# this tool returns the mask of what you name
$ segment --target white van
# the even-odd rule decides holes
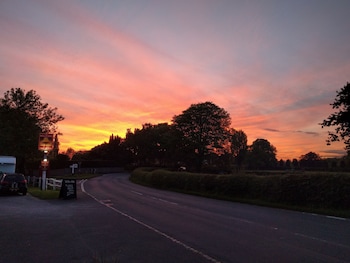
[[[15,173],[16,165],[16,157],[10,156],[0,156],[0,173]]]

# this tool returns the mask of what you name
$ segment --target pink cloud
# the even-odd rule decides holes
[[[66,118],[59,126],[63,134],[60,138],[62,149],[73,147],[88,149],[108,139],[111,133],[124,136],[126,129],[139,127],[144,123],[169,122],[174,115],[179,114],[193,103],[212,101],[232,114],[232,127],[246,131],[250,143],[257,138],[265,137],[277,147],[279,158],[295,158],[308,151],[325,151],[326,132],[318,124],[330,111],[328,105],[335,95],[335,90],[341,88],[350,69],[350,63],[327,54],[330,63],[318,58],[326,49],[306,43],[300,53],[289,53],[279,43],[280,38],[271,38],[268,21],[264,18],[259,5],[241,5],[242,16],[215,16],[223,10],[216,4],[204,5],[197,9],[195,5],[183,6],[173,5],[183,11],[179,20],[176,13],[169,13],[169,24],[146,28],[148,35],[133,30],[129,32],[117,24],[100,16],[97,11],[77,3],[64,4],[57,2],[37,1],[37,5],[51,16],[55,31],[48,27],[37,27],[26,20],[9,15],[0,17],[3,31],[0,55],[5,64],[0,65],[1,92],[15,86],[38,91],[44,100],[57,107]],[[151,17],[136,17],[129,23],[145,23],[149,26],[157,22]],[[245,20],[243,13],[249,9],[253,19]],[[186,25],[196,25],[195,31],[186,29]],[[210,23],[205,22],[212,16],[217,18]],[[304,57],[313,59],[302,64]],[[152,12],[153,8],[146,8],[145,12]],[[312,132],[320,134],[315,137]],[[312,56],[308,56],[311,49]]]

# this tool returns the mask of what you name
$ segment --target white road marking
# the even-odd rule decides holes
[[[113,202],[109,199],[105,200],[100,200],[100,202],[107,206],[112,206],[113,204]]]
[[[331,244],[337,246],[343,247],[346,248],[350,248],[349,246],[342,244],[334,242],[333,242],[323,239],[311,236],[306,235],[299,233],[295,232],[294,234],[295,236],[299,236],[304,238],[313,240],[321,242],[327,244]]]
[[[350,219],[346,218],[333,216],[328,216],[319,214],[304,212],[300,212],[303,214],[307,214],[319,217],[326,217],[326,218],[339,220],[346,221]]]
[[[299,233],[295,232],[297,233],[294,233],[295,236],[299,236],[305,238],[314,240],[326,243],[328,243],[328,241],[323,239],[318,238],[306,235]]]
[[[345,218],[333,216],[326,216],[327,218],[339,220],[345,221],[348,219]]]
[[[142,193],[135,191],[131,191],[131,192],[141,196],[144,195]]]
[[[85,190],[84,185],[85,181],[81,183],[81,187],[82,191],[83,192],[92,198],[99,203],[103,205],[121,215],[139,224],[156,233],[177,244],[192,252],[201,256],[207,260],[211,262],[217,263],[221,263],[219,260],[215,259],[204,253],[186,244],[167,234],[143,222],[119,210],[114,207],[106,205],[103,201],[104,200],[100,200]]]
[[[166,199],[163,199],[155,197],[151,197],[152,199],[160,201],[166,203],[174,205],[178,205],[178,203],[173,202],[165,200]]]

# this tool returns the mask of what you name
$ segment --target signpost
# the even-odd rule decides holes
[[[70,165],[72,176],[75,172],[75,168],[76,170],[78,168],[78,164],[76,163],[71,165]]]
[[[38,149],[45,152],[46,151],[48,152],[52,150],[54,145],[53,143],[54,139],[54,135],[53,134],[49,134],[44,133],[40,134],[39,139]]]
[[[46,187],[46,172],[48,168],[49,164],[48,158],[47,156],[49,151],[53,149],[54,144],[53,142],[54,138],[53,134],[42,133],[39,137],[38,149],[42,151],[43,151],[44,155],[42,162],[41,161],[42,173],[41,190],[47,190]]]

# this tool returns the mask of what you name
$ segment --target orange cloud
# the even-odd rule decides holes
[[[39,8],[51,21],[43,20],[39,26],[37,19],[44,19],[39,12],[38,16],[13,16],[10,12],[0,13],[2,44],[0,48],[0,70],[1,92],[15,86],[36,90],[45,102],[55,107],[67,118],[59,123],[61,150],[71,147],[76,150],[89,149],[107,140],[112,133],[123,137],[127,129],[139,128],[144,123],[170,122],[173,116],[179,114],[193,103],[211,101],[230,112],[233,127],[245,131],[251,144],[256,138],[265,138],[278,148],[278,158],[296,158],[312,150],[325,156],[337,154],[342,145],[325,146],[326,130],[322,130],[318,124],[330,111],[328,104],[332,101],[336,89],[341,88],[347,80],[350,64],[341,56],[329,52],[324,60],[322,56],[325,50],[335,50],[310,42],[302,45],[283,31],[275,33],[270,28],[279,29],[279,24],[268,23],[274,18],[264,16],[270,9],[251,4],[240,6],[238,14],[231,6],[209,2],[200,6],[189,3],[185,6],[172,3],[170,7],[163,3],[158,5],[169,10],[165,20],[152,20],[158,16],[144,15],[157,13],[158,7],[145,6],[139,17],[123,19],[123,14],[108,14],[108,18],[102,17],[97,9],[89,8],[89,4],[49,2],[40,0],[27,7],[32,13]],[[13,12],[23,12],[26,8],[19,9],[14,5]],[[291,45],[287,47],[283,45],[289,41]]]

